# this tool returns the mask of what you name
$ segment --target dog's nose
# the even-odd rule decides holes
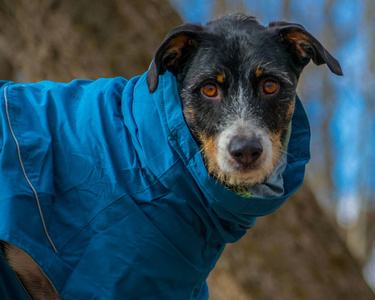
[[[240,136],[234,136],[230,142],[228,148],[229,153],[233,158],[237,162],[245,167],[253,163],[261,156],[263,152],[263,148],[261,143],[259,139],[254,137],[255,138],[248,138]]]

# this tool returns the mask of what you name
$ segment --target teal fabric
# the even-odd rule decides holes
[[[257,217],[269,214],[278,209],[302,184],[306,164],[310,157],[309,151],[310,131],[308,121],[301,103],[297,97],[288,150],[287,164],[282,174],[284,195],[268,198],[243,198],[219,184],[207,174],[200,152],[183,118],[175,77],[169,71],[160,77],[158,90],[153,94],[149,94],[145,75],[126,80],[122,78],[100,79],[96,81],[76,80],[68,84],[46,81],[33,84],[4,83],[0,92],[0,187],[0,239],[14,244],[29,253],[42,268],[62,296],[69,299],[208,299],[208,289],[205,281],[227,243],[236,242],[255,224]],[[38,211],[37,199],[42,207]]]
[[[9,266],[6,261],[3,255],[1,248],[0,249],[0,300],[31,300],[27,294],[18,280],[14,272]]]

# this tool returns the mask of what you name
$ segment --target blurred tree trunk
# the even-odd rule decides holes
[[[0,56],[8,61],[13,70],[12,74],[17,81],[32,82],[46,79],[65,82],[77,78],[87,78],[96,79],[100,77],[122,76],[128,78],[145,72],[157,47],[170,29],[181,24],[182,20],[171,7],[170,3],[166,0],[149,1],[145,0],[39,0],[0,0]]]
[[[45,79],[60,81],[69,81],[75,78],[91,78],[121,76],[128,78],[146,71],[156,49],[170,29],[182,23],[181,19],[166,0],[122,0],[97,0],[93,1],[75,0],[0,0],[0,76],[4,79],[33,82]],[[257,225],[237,244],[228,246],[209,280],[212,299],[275,299],[279,300],[310,299],[375,299],[373,294],[364,281],[360,269],[347,250],[336,229],[327,219],[318,206],[312,192],[305,186],[297,195],[275,214],[260,219]]]
[[[363,95],[365,100],[366,114],[361,121],[361,127],[365,133],[359,135],[359,148],[362,152],[362,164],[359,182],[359,187],[360,195],[358,195],[361,201],[361,211],[357,222],[354,227],[349,229],[347,239],[351,249],[362,259],[364,263],[370,259],[373,252],[375,253],[375,204],[374,189],[375,168],[374,151],[375,123],[374,119],[375,113],[375,106],[373,86],[371,84],[364,87]],[[374,82],[375,78],[375,40],[371,38],[375,33],[375,1],[368,0],[364,1],[366,15],[362,22],[368,37],[368,51],[366,55],[366,62],[367,64],[362,76],[370,82]],[[375,282],[375,277],[372,281]]]
[[[212,299],[219,300],[249,300],[253,299],[270,300],[293,300],[310,299],[314,300],[355,299],[367,300],[375,299],[374,294],[363,279],[361,269],[348,250],[335,225],[324,215],[308,185],[304,185],[277,213],[259,219],[255,227],[243,238],[235,244],[228,245],[209,279],[209,285]]]

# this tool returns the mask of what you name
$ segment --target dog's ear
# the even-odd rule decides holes
[[[335,74],[340,76],[344,75],[339,63],[322,45],[317,39],[308,32],[306,30],[302,25],[284,22],[274,22],[269,24],[269,28],[276,31],[279,37],[280,41],[293,56],[296,63],[300,66],[301,70],[309,63],[310,59],[317,65],[320,65],[326,63],[330,70]]]
[[[157,89],[158,83],[158,76],[164,74],[167,69],[176,75],[186,60],[195,50],[200,40],[200,37],[204,30],[204,27],[200,24],[186,24],[172,30],[167,36],[163,43],[159,47],[156,53],[147,76],[147,83],[151,94]]]

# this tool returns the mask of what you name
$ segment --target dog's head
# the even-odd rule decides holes
[[[298,79],[303,69],[311,60],[318,65],[326,63],[334,74],[343,75],[339,63],[317,40],[300,25],[283,22],[274,22],[263,28],[253,17],[238,14],[228,16],[211,22],[204,26],[197,24],[187,24],[172,30],[157,51],[147,77],[148,86],[151,93],[156,90],[158,83],[158,76],[168,70],[176,76],[186,122],[200,147],[209,173],[220,182],[228,186],[249,186],[262,182],[270,176],[278,163],[284,151],[282,144],[285,133],[290,123],[293,113]]]

